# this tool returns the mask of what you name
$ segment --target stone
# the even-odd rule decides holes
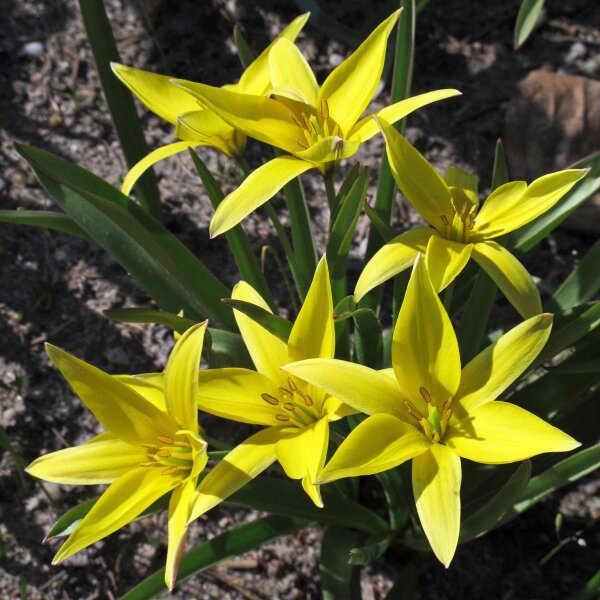
[[[44,51],[44,47],[42,43],[38,41],[32,41],[23,45],[19,52],[19,55],[30,58],[39,58],[43,55]]]
[[[530,181],[547,173],[567,168],[575,162],[600,149],[600,82],[580,76],[565,75],[543,70],[535,70],[518,84],[518,94],[508,105],[504,125],[503,140],[511,179]],[[600,194],[596,194],[574,212],[564,223],[564,227],[594,235],[600,234]]]

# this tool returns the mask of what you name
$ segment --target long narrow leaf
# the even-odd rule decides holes
[[[141,323],[146,324],[150,323],[163,325],[181,334],[194,325],[195,321],[163,311],[143,308],[124,308],[122,309],[106,310],[103,314],[108,318],[115,321],[127,323]]]
[[[52,197],[95,242],[109,251],[113,256],[166,311],[176,313],[183,309],[189,315],[199,320],[206,318],[229,329],[235,329],[236,325],[232,315],[221,303],[221,299],[231,294],[206,268],[198,259],[157,221],[135,203],[104,181],[81,168],[42,150],[19,144],[17,149],[33,168],[39,180]]]
[[[239,555],[259,547],[263,544],[283,535],[291,534],[311,524],[305,520],[274,516],[268,516],[240,526],[219,535],[184,554],[179,565],[178,582],[182,582],[188,577],[207,569],[230,557]],[[120,600],[146,600],[166,591],[164,581],[164,568],[153,574],[122,596]]]
[[[111,62],[121,62],[104,5],[104,0],[79,0],[80,9],[102,86],[112,118],[127,164],[131,168],[149,152],[147,147],[132,97],[125,87],[116,79],[110,67]],[[162,217],[161,200],[156,180],[152,171],[148,171],[138,182],[135,188],[141,205],[159,221]]]
[[[89,242],[93,242],[92,238],[80,227],[75,223],[69,215],[55,211],[21,210],[0,210],[0,222],[19,224],[23,225],[34,226],[69,234]]]
[[[360,581],[359,569],[352,565],[349,560],[351,551],[358,543],[358,537],[356,532],[344,528],[334,527],[328,527],[323,536],[321,544],[321,556],[319,565],[321,578],[322,598],[326,600],[361,600]]]
[[[519,49],[525,42],[533,31],[538,21],[544,5],[544,0],[522,0],[515,24],[514,35],[514,48]]]
[[[227,298],[221,300],[226,304],[238,310],[258,323],[263,327],[286,343],[292,330],[292,323],[287,320],[256,305],[245,301]]]
[[[598,570],[593,577],[588,580],[583,589],[582,589],[572,597],[572,600],[597,600],[600,595],[600,570]]]

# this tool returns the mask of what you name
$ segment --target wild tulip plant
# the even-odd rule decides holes
[[[597,242],[556,290],[531,276],[516,255],[535,246],[600,186],[600,159],[596,154],[570,169],[546,175],[530,183],[508,180],[501,144],[497,147],[490,194],[480,202],[477,176],[452,167],[442,176],[398,130],[408,113],[459,94],[457,90],[433,90],[412,97],[396,89],[390,105],[371,113],[368,108],[382,79],[388,42],[400,17],[400,35],[414,36],[410,19],[404,22],[398,10],[382,22],[320,85],[295,41],[309,15],[298,17],[254,60],[238,33],[236,38],[245,70],[237,83],[220,88],[143,71],[111,61],[114,74],[151,110],[174,126],[176,142],[151,152],[131,168],[120,191],[86,171],[48,153],[21,144],[17,147],[63,212],[1,212],[1,220],[62,230],[104,247],[151,296],[160,309],[126,308],[107,312],[112,320],[164,324],[175,332],[176,342],[163,373],[112,376],[49,344],[47,354],[105,430],[83,445],[40,456],[27,469],[32,476],[62,484],[109,484],[102,495],[68,511],[48,533],[48,539],[66,538],[53,561],[58,563],[139,518],[168,509],[166,568],[133,588],[125,598],[147,598],[176,585],[177,573],[187,577],[225,558],[318,522],[325,526],[322,558],[322,589],[336,597],[359,597],[353,570],[380,557],[394,544],[413,556],[401,566],[417,571],[432,555],[449,568],[460,544],[485,534],[522,513],[551,492],[600,465],[597,419],[574,420],[574,413],[590,410],[599,381],[598,304],[600,249]],[[231,291],[131,195],[137,180],[153,163],[188,148],[215,211],[210,236],[224,234],[242,275]],[[396,193],[382,175],[375,208],[366,201],[370,171],[348,162],[362,143],[382,132],[393,181],[428,224],[395,234],[384,206]],[[240,223],[262,204],[273,222],[286,263],[278,259],[289,295],[276,300]],[[270,513],[185,553],[186,534],[201,515],[223,502]],[[325,250],[319,259],[299,175],[312,168],[323,176],[330,217]],[[192,147],[209,146],[239,162],[246,176],[227,197]],[[364,208],[372,222],[371,251],[355,287],[346,279],[346,264],[358,217]],[[256,431],[232,449],[200,426],[205,413],[254,426]],[[248,136],[276,148],[276,157],[251,171],[243,154]],[[488,330],[497,287],[516,310],[497,330]],[[291,238],[270,201],[282,187],[288,204]],[[397,44],[394,76],[410,77],[412,57]],[[381,302],[380,284],[394,277],[394,303]],[[277,305],[297,314],[292,322],[278,315]],[[374,495],[385,500],[360,504]],[[397,275],[412,266],[410,278]]]

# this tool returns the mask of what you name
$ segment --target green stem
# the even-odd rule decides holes
[[[120,58],[105,9],[103,0],[79,0],[81,13],[104,93],[127,165],[131,168],[149,152],[147,147],[133,100],[129,92],[117,79],[112,72],[109,62],[120,62]],[[136,182],[135,190],[141,206],[158,220],[162,221],[162,210],[159,191],[153,172],[149,170]]]
[[[336,202],[336,195],[334,183],[333,178],[333,171],[327,170],[323,176],[327,197],[328,206],[330,211],[330,228],[335,219],[335,214],[337,209]]]
[[[449,315],[451,314],[451,310],[453,297],[454,293],[454,286],[455,282],[453,280],[446,288],[444,294],[444,298],[443,303],[444,307]]]

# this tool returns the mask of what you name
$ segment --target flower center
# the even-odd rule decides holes
[[[287,424],[299,427],[304,427],[318,420],[321,416],[320,411],[309,394],[304,393],[291,378],[288,378],[288,387],[279,387],[279,398],[267,393],[262,393],[261,398],[274,408],[276,419],[283,424]]]
[[[193,453],[191,444],[185,435],[177,434],[175,436],[167,435],[159,435],[157,438],[157,444],[151,443],[141,444],[146,451],[146,461],[140,464],[141,466],[148,467],[156,467],[154,466],[166,467],[161,473],[161,475],[170,475],[181,471],[184,475],[191,471],[193,464]]]
[[[432,443],[441,443],[445,436],[447,429],[449,420],[452,414],[452,408],[453,396],[450,396],[443,405],[441,410],[432,403],[431,396],[427,389],[422,386],[418,389],[425,402],[425,416],[409,401],[405,403],[408,411],[412,418],[417,421],[417,426],[430,441]]]
[[[444,233],[446,238],[455,241],[465,243],[469,242],[470,234],[475,224],[475,219],[478,208],[478,205],[471,201],[460,188],[451,188],[451,200],[453,211],[450,217],[444,214],[439,215],[445,230]]]
[[[323,139],[330,137],[339,137],[339,141],[336,144],[336,152],[341,152],[344,142],[339,125],[330,117],[327,101],[324,99],[321,103],[320,110],[317,114],[308,116],[306,113],[302,112],[299,117],[293,113],[289,113],[293,121],[302,131],[303,137],[297,139],[297,143],[301,148],[306,149],[316,144]]]

